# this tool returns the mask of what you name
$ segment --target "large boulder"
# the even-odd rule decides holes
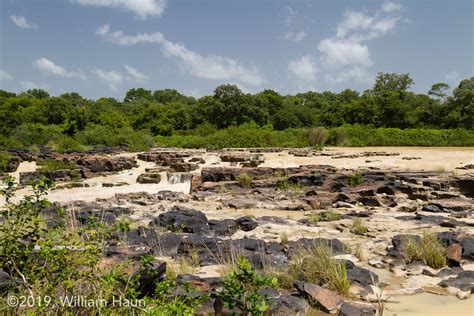
[[[210,233],[209,225],[208,224],[208,220],[205,214],[199,211],[183,207],[178,206],[174,206],[170,211],[159,215],[158,217],[153,220],[152,224],[156,225],[157,224],[162,227],[166,227],[168,229],[172,231],[180,231],[188,233],[203,233],[205,234]]]
[[[248,216],[244,216],[237,219],[236,218],[236,222],[239,228],[244,231],[250,231],[254,229],[258,226],[258,224],[252,217]]]
[[[112,157],[97,155],[92,155],[90,156],[85,156],[77,160],[77,165],[83,166],[92,172],[116,172],[133,168],[138,166],[134,158],[132,157]]]
[[[182,162],[175,162],[170,165],[170,170],[176,172],[189,172],[195,170],[196,170],[200,167],[199,166],[198,164]]]
[[[222,236],[230,236],[234,234],[238,229],[239,228],[236,221],[232,219],[226,219],[222,220],[209,220],[209,225],[210,229],[215,235]]]

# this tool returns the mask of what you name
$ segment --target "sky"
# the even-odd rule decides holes
[[[378,72],[409,73],[416,83],[411,90],[425,94],[434,83],[445,82],[454,87],[463,79],[474,76],[474,53],[473,0],[407,0],[403,1],[353,0],[110,0],[0,0],[0,89],[17,92],[33,88],[42,88],[54,95],[75,91],[90,99],[107,96],[122,99],[128,89],[139,87],[154,90],[173,88],[184,94],[198,97],[211,94],[218,85],[228,83],[236,84],[245,92],[253,93],[267,89],[273,89],[285,95],[308,91],[340,91],[347,88],[362,91],[371,87]]]

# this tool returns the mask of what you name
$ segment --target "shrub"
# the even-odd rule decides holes
[[[347,177],[347,183],[351,186],[355,186],[359,185],[363,183],[363,173],[361,172],[357,172],[352,174]]]
[[[405,254],[409,261],[420,260],[431,267],[437,269],[444,267],[446,264],[446,259],[447,251],[445,246],[441,242],[438,237],[435,233],[428,232],[424,232],[422,237],[419,242],[413,238],[408,238],[405,249]]]
[[[247,173],[241,173],[237,178],[237,180],[240,186],[244,188],[251,188],[253,181],[253,177]]]
[[[85,150],[85,147],[79,142],[78,141],[71,137],[63,136],[56,141],[54,146],[53,147],[54,150],[59,152],[70,151],[81,151]]]
[[[368,232],[368,228],[364,225],[363,221],[359,218],[357,218],[353,220],[352,229],[351,227],[351,232],[358,235],[363,235]]]
[[[313,213],[308,216],[308,221],[311,223],[315,223],[323,221],[336,221],[341,219],[341,214],[332,210],[328,211],[325,211],[317,213]]]
[[[322,127],[318,127],[316,128],[312,128],[307,131],[308,142],[310,146],[318,148],[322,148],[324,145],[328,137],[328,133],[326,129]]]
[[[237,271],[234,271],[227,275],[223,282],[223,288],[222,292],[218,294],[218,298],[222,301],[224,305],[230,309],[237,307],[242,311],[243,315],[263,315],[265,311],[269,308],[269,303],[266,295],[260,294],[259,289],[267,287],[273,287],[277,286],[277,279],[259,275],[254,268],[253,269],[248,260],[242,256],[238,258],[237,267]]]
[[[7,153],[4,153],[0,152],[0,173],[5,172],[7,172],[7,168],[8,164],[10,161],[12,157],[12,155]]]
[[[39,165],[38,171],[43,172],[50,172],[60,170],[75,170],[77,167],[74,163],[60,160],[52,159],[43,159],[38,161],[38,165]]]
[[[296,250],[292,257],[291,266],[287,274],[290,275],[292,280],[300,280],[317,284],[346,296],[349,292],[350,282],[347,277],[345,261],[334,259],[332,250],[330,246],[324,243],[316,243],[309,247],[302,247]]]

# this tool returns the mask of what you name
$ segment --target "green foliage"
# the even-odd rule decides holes
[[[408,74],[379,73],[373,88],[362,93],[348,89],[338,92],[308,92],[283,96],[272,90],[267,90],[254,94],[243,93],[236,85],[223,85],[216,87],[213,95],[197,99],[185,96],[173,89],[152,91],[141,88],[135,88],[127,91],[123,102],[110,98],[88,100],[75,93],[66,93],[59,96],[51,96],[44,90],[34,89],[18,94],[0,90],[0,148],[28,149],[32,146],[51,146],[56,150],[83,150],[84,146],[124,146],[133,151],[146,150],[155,143],[164,146],[217,148],[232,147],[321,147],[325,145],[350,146],[474,146],[474,77],[462,80],[450,95],[448,87],[445,83],[435,83],[427,94],[419,94],[409,91],[413,81]]]
[[[246,188],[251,188],[251,187],[253,183],[253,177],[247,173],[242,173],[238,175],[237,181],[241,187]]]
[[[308,217],[308,221],[313,224],[324,221],[330,222],[328,221],[336,221],[341,219],[341,214],[332,210],[328,211],[325,211],[317,213],[311,213]]]
[[[43,159],[38,161],[38,165],[39,165],[38,171],[43,172],[48,172],[60,170],[75,170],[77,167],[74,163],[60,160],[52,159]]]
[[[277,279],[259,275],[255,269],[250,264],[248,260],[243,257],[239,257],[237,264],[237,271],[230,272],[223,281],[223,288],[222,292],[218,294],[218,298],[222,301],[225,306],[231,309],[238,306],[244,315],[263,315],[265,311],[269,308],[269,303],[267,297],[259,293],[258,291],[263,288],[277,286]]]
[[[7,153],[1,152],[0,153],[0,173],[7,172],[7,166],[10,161],[12,157],[12,155]]]
[[[418,260],[422,261],[431,267],[437,269],[441,268],[445,266],[447,261],[447,249],[441,242],[436,234],[431,232],[424,232],[420,242],[413,238],[408,238],[405,248],[405,253],[409,261]]]
[[[353,221],[351,229],[351,232],[357,235],[363,235],[368,232],[368,228],[364,225],[363,221],[359,218],[357,218],[353,220]]]
[[[347,183],[351,186],[357,186],[362,184],[363,182],[363,173],[361,172],[355,172],[347,177]]]
[[[289,271],[279,275],[286,284],[291,285],[297,280],[309,282],[320,285],[324,287],[337,292],[345,296],[349,293],[350,282],[347,277],[346,270],[346,266],[344,260],[338,260],[333,258],[333,252],[331,246],[324,243],[316,243],[308,247],[304,247],[297,249],[291,257],[291,265]]]

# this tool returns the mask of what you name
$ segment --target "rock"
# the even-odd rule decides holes
[[[2,269],[0,269],[0,288],[2,288],[11,284],[12,280],[11,276],[6,272]]]
[[[357,201],[361,203],[365,206],[369,206],[376,207],[381,206],[380,202],[374,197],[366,197],[364,196],[357,199]]]
[[[461,259],[462,251],[463,249],[461,245],[457,243],[452,243],[454,244],[449,245],[447,249],[447,258],[452,261],[459,263]]]
[[[409,239],[413,239],[417,242],[419,243],[421,241],[421,237],[419,235],[405,234],[400,234],[393,237],[392,238],[392,242],[393,248],[389,249],[388,254],[389,255],[398,258],[404,258],[405,256],[404,251],[407,243]]]
[[[206,161],[202,158],[198,157],[194,157],[190,159],[189,162],[191,163],[204,164],[205,162]]]
[[[474,237],[465,237],[461,239],[461,245],[463,249],[462,252],[462,257],[466,259],[474,260]]]
[[[308,300],[313,301],[313,300],[320,306],[323,311],[333,314],[337,313],[343,302],[343,300],[341,296],[329,290],[316,285],[315,284],[298,281],[295,283],[295,287],[301,295],[307,298]]]
[[[347,278],[353,282],[356,282],[362,285],[377,285],[379,280],[378,275],[367,269],[355,266],[353,262],[348,260],[344,260],[346,264],[346,270]]]
[[[158,173],[145,173],[138,176],[136,181],[139,183],[145,184],[149,184],[151,183],[155,184],[160,183],[161,179],[161,175]]]
[[[376,192],[377,193],[381,194],[384,193],[388,195],[395,195],[395,191],[393,187],[391,186],[382,186],[377,189]]]
[[[244,231],[250,231],[254,229],[258,226],[258,223],[249,216],[244,216],[237,219],[236,218],[236,222],[239,228]]]
[[[174,206],[170,211],[159,215],[158,218],[153,220],[152,224],[158,225],[164,227],[173,231],[182,231],[188,233],[210,233],[210,231],[207,218],[205,214],[199,211],[178,206]]]
[[[232,219],[226,219],[222,220],[209,220],[209,225],[210,229],[215,235],[222,236],[230,236],[234,234],[238,229],[239,228],[236,221]]]
[[[52,180],[57,182],[66,181],[71,181],[81,176],[79,174],[76,170],[72,170],[66,169],[68,170],[57,170],[45,172],[36,171],[32,172],[20,172],[20,184],[24,185],[28,185],[35,181],[39,180],[44,177]]]
[[[384,266],[386,266],[382,260],[376,259],[370,259],[369,261],[368,259],[368,264],[373,267],[381,269],[386,267]]]
[[[270,308],[267,312],[271,315],[279,316],[298,315],[306,315],[310,309],[309,303],[305,299],[292,295],[286,294],[279,297],[271,298],[269,300],[271,303]]]
[[[7,164],[5,172],[15,172],[18,168],[22,160],[21,158],[17,156],[13,156]]]
[[[92,172],[116,172],[133,168],[138,166],[136,162],[133,157],[125,157],[121,156],[117,157],[112,157],[96,155],[89,155],[81,158],[76,161],[77,165],[84,166]]]
[[[189,172],[195,170],[196,170],[199,168],[198,164],[189,163],[181,162],[175,162],[177,163],[172,163],[170,166],[170,170],[176,172]]]
[[[164,234],[159,234],[155,242],[154,247],[154,253],[164,256],[172,256],[178,254],[178,249],[182,241],[183,237],[180,235],[173,233],[162,233]]]
[[[427,212],[431,212],[435,213],[442,212],[442,211],[438,206],[431,204],[430,204],[423,205],[422,210],[422,211]]]
[[[370,316],[375,315],[376,311],[375,307],[373,305],[364,303],[356,302],[344,302],[341,307],[339,314],[339,316]]]
[[[228,207],[239,209],[245,209],[253,207],[255,207],[257,203],[257,201],[245,198],[235,198],[233,199],[226,202],[228,203],[226,203]]]
[[[246,154],[240,153],[225,153],[220,155],[220,159],[224,162],[242,162],[249,161],[251,160],[251,156]]]
[[[458,179],[457,181],[457,185],[459,188],[460,193],[468,197],[474,198],[474,178],[466,178],[464,179]]]
[[[453,287],[461,290],[462,291],[468,291],[473,292],[474,290],[474,271],[467,270],[469,271],[463,271],[460,273],[455,277],[449,278],[442,281],[437,285],[439,285],[443,287]]]
[[[166,262],[163,262],[158,265],[150,265],[143,269],[137,272],[138,276],[138,283],[135,290],[139,292],[138,298],[148,297],[152,297],[155,293],[156,289],[156,284],[164,280],[164,276],[166,272]]]

